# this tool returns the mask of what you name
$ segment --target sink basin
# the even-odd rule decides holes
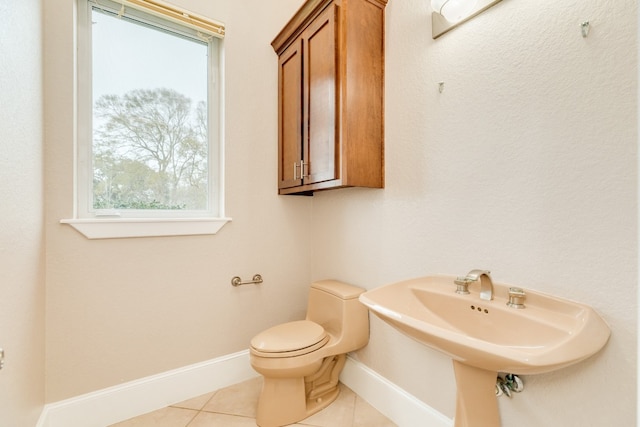
[[[457,294],[453,276],[429,276],[405,281],[377,288],[359,295],[360,301],[384,321],[420,342],[452,357],[457,387],[456,400],[455,427],[500,427],[500,417],[495,391],[497,373],[535,374],[553,371],[580,362],[600,350],[606,343],[610,334],[610,328],[590,306],[526,289],[525,308],[514,308],[507,306],[509,285],[493,284],[493,300],[488,301],[480,298],[480,282],[469,284],[469,294]]]
[[[405,281],[371,290],[360,295],[360,301],[379,317],[399,330],[426,345],[442,352],[463,364],[495,372],[505,372],[519,374],[535,374],[553,371],[571,365],[587,358],[601,349],[609,338],[610,328],[590,306],[526,289],[525,309],[516,309],[507,306],[509,285],[494,284],[494,299],[490,301],[481,300],[479,296],[479,281],[469,285],[470,294],[456,294],[453,276],[429,276]]]

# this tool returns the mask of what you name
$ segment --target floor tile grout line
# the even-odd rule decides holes
[[[188,427],[198,416],[200,413],[200,411],[198,411],[194,410],[195,414],[191,419],[191,420],[187,422],[187,424],[183,427]]]
[[[225,415],[236,416],[240,417],[247,418],[255,419],[255,416],[231,412],[227,412],[216,410],[207,410],[203,409],[198,412],[202,412],[216,414]]]
[[[353,402],[351,408],[351,421],[350,426],[353,427],[355,423],[356,405],[357,407],[358,402],[358,398],[357,394],[354,393]]]
[[[239,407],[238,410],[229,408],[215,408],[219,410],[212,410],[206,408],[217,396],[223,396],[219,393],[225,390],[224,388],[210,392],[211,396],[201,405],[188,405],[181,406],[180,403],[168,406],[167,408],[186,410],[193,414],[190,419],[184,426],[180,422],[180,426],[185,427],[194,426],[198,423],[197,419],[203,418],[203,413],[221,415],[227,417],[234,417],[246,420],[252,420],[255,424],[256,418],[255,414],[247,415],[247,413],[233,413],[236,412],[244,412]],[[356,415],[358,412],[359,400],[362,400],[357,394],[353,393],[353,395],[347,402],[350,400],[347,411],[342,413],[347,416],[342,418],[344,423],[344,427],[353,427],[357,425],[356,420]],[[294,424],[309,427],[334,427],[334,424],[326,424],[326,419],[322,419],[320,423],[312,421],[310,424],[306,419],[298,421]],[[213,409],[217,405],[211,405]],[[225,412],[224,409],[230,409]]]
[[[194,422],[197,417],[203,413],[211,414],[215,414],[228,416],[242,418],[249,420],[254,420],[254,422],[256,418],[254,417],[242,415],[219,412],[215,412],[202,410],[195,410],[193,411],[197,413],[196,414],[184,427],[188,427]]]

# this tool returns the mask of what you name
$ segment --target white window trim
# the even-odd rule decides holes
[[[74,168],[74,214],[72,219],[61,219],[59,223],[69,225],[89,239],[131,238],[140,237],[178,236],[195,235],[208,235],[215,234],[228,222],[233,219],[224,216],[224,133],[224,72],[224,44],[220,43],[218,50],[218,74],[219,78],[218,87],[219,92],[218,103],[219,134],[217,148],[217,175],[209,178],[211,182],[217,181],[219,190],[215,201],[209,201],[218,205],[218,216],[165,218],[157,217],[152,218],[82,217],[78,215],[79,203],[78,196],[78,175],[87,173],[79,170],[78,163],[84,161],[79,157],[80,153],[77,139],[80,132],[76,132]],[[78,99],[76,99],[75,120],[78,124]],[[76,73],[76,86],[83,77]],[[215,35],[221,39],[225,31],[223,26],[222,32]],[[80,126],[87,125],[80,122]],[[78,60],[76,52],[76,65]]]
[[[99,219],[88,218],[86,219],[64,219],[59,222],[71,226],[89,239],[99,239],[149,237],[174,236],[199,235],[216,234],[232,218],[131,218],[123,219],[119,218]]]

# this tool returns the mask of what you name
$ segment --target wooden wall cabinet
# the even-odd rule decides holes
[[[278,92],[279,148],[278,189],[280,194],[311,194],[315,191],[352,186],[379,188],[384,186],[384,10],[388,0],[307,0],[271,44],[278,55]]]

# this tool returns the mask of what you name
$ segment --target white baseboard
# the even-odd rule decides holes
[[[141,379],[58,402],[46,404],[36,427],[103,427],[195,397],[254,377],[258,375],[250,366],[248,350],[239,352]]]
[[[229,386],[257,376],[256,372],[250,366],[248,349],[240,352],[141,379],[58,402],[46,404],[36,427],[103,427],[201,395],[217,389]],[[452,427],[454,422],[359,362],[349,357],[340,378],[343,383],[400,427]]]
[[[400,427],[453,427],[453,420],[445,416],[369,368],[365,365],[349,357],[340,378],[341,382],[374,407],[380,412]]]

